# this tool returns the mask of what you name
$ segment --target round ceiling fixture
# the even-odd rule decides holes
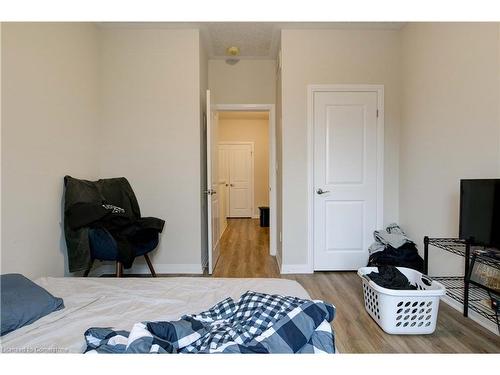
[[[234,65],[240,61],[239,58],[236,57],[239,56],[240,52],[239,48],[235,46],[231,46],[226,49],[226,54],[228,57],[225,61],[226,63],[230,65]]]
[[[229,56],[234,57],[239,55],[240,53],[240,52],[239,48],[235,46],[231,46],[226,49],[226,54]]]

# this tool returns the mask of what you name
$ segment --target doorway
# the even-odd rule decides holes
[[[211,200],[212,206],[217,205],[211,212],[217,213],[216,223],[210,219],[212,237],[213,251],[208,253],[212,258],[209,268],[209,274],[215,269],[219,258],[224,253],[221,248],[222,238],[230,226],[249,232],[242,234],[242,240],[248,234],[249,238],[259,237],[259,253],[266,253],[268,258],[276,255],[276,221],[275,202],[276,170],[274,105],[232,105],[211,105],[212,133],[212,151],[207,157],[212,159],[212,170],[218,176],[212,176],[211,192],[217,195],[217,200]],[[260,227],[260,211],[267,213],[268,228]],[[267,233],[260,237],[258,228]]]

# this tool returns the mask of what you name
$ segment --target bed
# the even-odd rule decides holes
[[[228,296],[237,299],[248,290],[265,293],[285,295],[308,299],[311,299],[303,287],[295,281],[282,279],[235,279],[192,277],[145,278],[59,278],[45,277],[34,281],[54,295],[64,299],[65,308],[54,312],[29,325],[23,327],[0,338],[1,352],[83,353],[86,347],[84,332],[91,327],[108,327],[120,330],[128,330],[136,323],[142,321],[173,320],[179,319],[182,315],[196,313],[206,310]]]

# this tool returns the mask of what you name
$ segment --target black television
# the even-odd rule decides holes
[[[472,244],[492,248],[500,249],[500,179],[462,179],[460,189],[460,217],[459,238],[466,240],[472,240]]]

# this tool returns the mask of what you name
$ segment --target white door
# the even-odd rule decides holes
[[[373,239],[372,233],[377,227],[377,178],[383,176],[377,176],[377,92],[322,91],[313,93],[314,174],[314,270],[355,270],[367,264],[368,256],[368,248]]]
[[[230,183],[229,192],[229,216],[235,218],[248,217],[252,217],[252,208],[253,204],[252,199],[252,148],[250,144],[234,144],[230,146],[229,163],[229,179]]]
[[[206,110],[207,116],[207,132],[206,136],[207,140],[207,190],[208,224],[208,273],[211,274],[219,256],[219,241],[220,235],[219,206],[217,191],[218,181],[217,166],[218,162],[217,145],[217,114],[212,108],[210,90],[207,90],[207,106]]]

